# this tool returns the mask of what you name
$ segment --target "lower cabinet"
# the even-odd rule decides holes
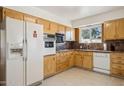
[[[83,68],[87,69],[92,70],[93,66],[93,53],[91,52],[83,52]]]
[[[70,68],[74,66],[74,52],[73,51],[68,53],[70,54],[68,56],[70,57],[68,58],[69,64],[69,68]]]
[[[92,60],[92,53],[90,52],[74,51],[64,51],[56,53],[56,55],[45,56],[44,59],[44,76],[45,78],[53,75],[59,72],[61,72],[65,70],[74,66],[87,69],[91,70],[92,68],[92,63],[93,65]]]
[[[111,75],[124,78],[124,53],[111,53]]]
[[[78,67],[83,67],[83,56],[81,52],[77,51],[75,51],[74,62],[75,60],[75,66]]]
[[[45,56],[44,59],[44,78],[48,77],[55,74],[56,72],[56,55],[51,55],[49,56]]]
[[[69,69],[69,52],[58,52],[56,55],[56,64],[57,68],[56,66],[56,71],[59,72],[66,70],[68,67]]]
[[[94,53],[90,52],[76,51],[75,54],[75,58],[74,56],[75,61],[75,65],[76,67],[80,67],[85,69],[92,70],[93,66],[93,54]]]

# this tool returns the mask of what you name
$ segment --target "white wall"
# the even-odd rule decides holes
[[[119,9],[112,11],[97,15],[88,17],[86,18],[84,18],[72,21],[72,26],[75,27],[80,27],[93,24],[103,23],[105,21],[114,19],[123,18],[124,18],[124,8],[120,8],[122,9]]]
[[[43,18],[51,21],[59,23],[64,25],[71,26],[71,21],[67,19],[59,17],[55,15],[44,10],[40,9],[36,7],[30,6],[4,6],[7,8],[19,11],[25,13],[35,16]]]

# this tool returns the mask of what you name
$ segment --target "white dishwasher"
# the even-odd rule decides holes
[[[105,52],[106,53],[97,52],[95,53],[93,53],[93,70],[97,72],[105,73],[106,74],[110,74],[110,54]]]

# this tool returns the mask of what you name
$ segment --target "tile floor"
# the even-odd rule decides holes
[[[116,77],[110,77],[110,76],[98,73],[84,70],[82,69],[77,68],[74,68],[70,69],[56,75],[46,79],[42,82],[41,86],[124,86],[124,79],[114,78]]]

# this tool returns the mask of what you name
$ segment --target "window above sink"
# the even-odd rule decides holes
[[[102,43],[102,24],[98,24],[96,25],[92,25],[80,28],[80,34],[79,32],[80,36],[79,34],[80,38],[79,36],[80,40],[80,43]]]

